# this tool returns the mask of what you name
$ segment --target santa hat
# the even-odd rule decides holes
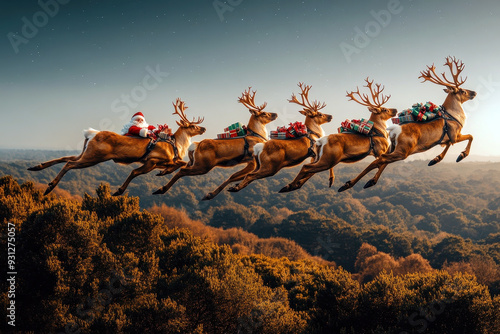
[[[144,115],[143,116],[142,112],[138,112],[136,113],[132,116],[131,120],[139,120],[137,119],[142,118],[143,122],[145,120]]]
[[[139,125],[142,127],[148,127],[148,125],[145,121],[144,115],[140,112],[138,112],[134,114],[131,119],[127,124],[125,124],[121,132],[123,134],[127,134],[131,126],[135,126]],[[137,123],[141,120],[140,124]]]

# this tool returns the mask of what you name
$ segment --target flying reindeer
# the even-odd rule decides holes
[[[352,92],[347,94],[350,99],[368,108],[371,113],[369,120],[374,123],[373,127],[369,135],[364,135],[359,133],[347,132],[333,134],[320,138],[317,143],[318,159],[314,162],[303,166],[299,173],[291,183],[280,190],[281,193],[295,190],[301,188],[304,183],[316,173],[330,169],[330,178],[329,182],[330,186],[333,184],[335,176],[332,168],[341,162],[346,163],[351,163],[359,161],[370,155],[377,157],[384,153],[388,150],[389,146],[388,134],[386,130],[386,121],[397,114],[397,109],[390,109],[382,106],[389,100],[390,95],[384,96],[382,93],[384,89],[380,84],[375,84],[367,78],[366,85],[370,92],[371,98],[366,94],[361,94],[358,87],[356,92]]]
[[[319,110],[323,109],[327,104],[316,101],[310,102],[308,96],[311,86],[299,84],[301,100],[300,102],[294,94],[289,102],[297,104],[304,108],[298,112],[305,116],[305,124],[308,130],[308,135],[295,139],[273,139],[266,142],[256,144],[254,148],[254,157],[256,160],[257,166],[255,170],[247,175],[241,183],[228,189],[231,193],[239,191],[255,180],[267,177],[274,175],[283,168],[296,166],[309,157],[315,156],[314,147],[316,140],[324,136],[324,132],[321,125],[331,121],[333,116],[321,113]]]
[[[180,118],[178,130],[166,141],[158,141],[149,153],[148,148],[151,139],[121,135],[108,131],[100,131],[90,128],[84,131],[84,146],[81,154],[77,156],[67,156],[45,162],[27,169],[31,171],[38,171],[62,162],[67,162],[54,180],[48,184],[45,194],[50,193],[57,185],[63,176],[70,170],[90,167],[99,163],[110,160],[122,164],[130,164],[136,162],[143,163],[140,167],[132,171],[125,182],[113,195],[121,195],[133,178],[156,169],[165,169],[172,172],[186,164],[182,159],[191,143],[191,137],[203,134],[207,129],[198,125],[203,122],[203,117],[197,120],[189,121],[185,115],[187,107],[183,101],[178,98],[174,104],[175,112]]]
[[[248,90],[244,91],[238,101],[248,108],[251,116],[247,126],[247,133],[246,137],[222,139],[205,139],[198,143],[194,143],[190,146],[188,154],[190,160],[187,166],[181,168],[166,185],[154,192],[154,194],[165,194],[179,178],[186,176],[200,175],[205,174],[215,167],[232,167],[239,164],[247,164],[244,168],[232,175],[217,188],[204,196],[203,200],[209,200],[213,198],[223,190],[229,183],[242,180],[246,175],[255,169],[255,163],[252,155],[256,144],[266,142],[267,140],[267,132],[265,125],[276,119],[278,115],[275,113],[265,112],[264,109],[268,103],[264,103],[260,106],[255,106],[255,91],[251,92],[251,87]]]
[[[389,128],[391,138],[396,144],[393,152],[382,155],[374,161],[354,179],[347,182],[339,189],[339,193],[352,187],[365,175],[373,169],[378,168],[376,175],[365,184],[364,188],[374,186],[387,165],[393,162],[405,159],[412,154],[426,151],[437,145],[445,146],[444,151],[429,162],[429,167],[442,160],[452,144],[467,140],[468,144],[465,149],[458,157],[456,161],[458,162],[468,156],[473,138],[470,134],[462,135],[461,131],[466,118],[462,105],[466,101],[471,100],[476,96],[476,92],[459,87],[467,81],[460,76],[465,66],[463,62],[453,57],[447,57],[444,65],[449,67],[453,81],[449,80],[443,71],[440,78],[435,72],[435,65],[427,66],[427,70],[421,72],[420,78],[445,87],[444,92],[448,94],[442,106],[444,116],[435,118],[427,122],[416,122],[393,125]]]

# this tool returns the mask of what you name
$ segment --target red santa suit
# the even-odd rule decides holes
[[[154,131],[156,127],[152,125],[148,125],[145,120],[144,115],[140,112],[136,112],[132,117],[130,122],[124,125],[122,130],[122,134],[128,136],[135,136],[156,138],[156,135]]]

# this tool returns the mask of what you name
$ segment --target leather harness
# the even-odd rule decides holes
[[[370,141],[370,145],[369,150],[358,157],[355,158],[359,160],[364,158],[371,154],[373,151],[374,156],[377,156],[377,152],[375,152],[375,147],[373,139],[373,137],[381,137],[386,138],[386,136],[374,128],[373,127],[371,131],[365,136],[368,136]],[[349,131],[345,131],[341,133],[349,133],[362,135],[362,134],[358,132]]]
[[[247,134],[243,137],[244,141],[244,152],[242,158],[241,156],[241,160],[247,156],[250,156],[249,148],[249,144],[246,137],[249,136],[253,136],[258,137],[264,140],[265,141],[267,141],[268,140],[258,133],[248,128],[247,129]]]
[[[249,149],[249,144],[247,138],[247,136],[253,136],[258,137],[262,139],[267,142],[268,140],[258,133],[248,128],[247,129],[247,134],[241,138],[244,140],[243,155],[241,156],[237,159],[236,160],[240,161],[244,159],[244,158],[248,156],[249,158],[251,155]],[[304,159],[311,156],[312,157],[316,157],[316,153],[314,151],[314,144],[317,142],[309,135],[313,134],[317,136],[319,139],[320,135],[319,134],[313,131],[308,129],[308,131],[306,137],[309,139],[310,143],[307,154],[304,158]],[[237,139],[235,138],[226,138],[222,139],[217,139],[219,140],[232,139]],[[303,137],[298,137],[296,138],[292,138],[295,139],[299,139]]]
[[[463,124],[450,114],[442,107],[442,109],[443,115],[437,118],[438,119],[443,119],[444,121],[443,130],[442,134],[440,138],[434,145],[441,145],[446,134],[451,142],[452,140],[450,133],[450,129],[447,120],[456,121],[462,128]]]
[[[173,136],[166,139],[159,138],[157,139],[149,138],[149,142],[147,148],[146,146],[146,151],[142,157],[137,160],[141,161],[145,159],[151,152],[155,147],[158,142],[165,142],[171,144],[174,152],[174,156],[173,160],[175,161],[175,160],[179,159],[178,149],[175,143],[175,136],[174,138]]]
[[[428,121],[429,122],[435,121],[436,120],[443,119],[444,121],[443,129],[442,133],[440,137],[432,146],[434,146],[442,144],[445,137],[447,135],[449,140],[452,141],[452,139],[450,133],[450,129],[448,123],[448,121],[454,121],[458,123],[462,128],[464,126],[463,125],[460,121],[450,114],[441,106],[442,115],[434,118]],[[409,123],[424,123],[426,122],[418,121],[411,121],[401,124],[403,125]]]

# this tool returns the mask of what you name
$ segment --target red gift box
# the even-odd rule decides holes
[[[294,123],[289,123],[289,126],[285,126],[277,127],[277,131],[271,131],[271,138],[274,139],[297,138],[307,134],[307,127],[301,122],[296,122]]]
[[[271,139],[286,139],[287,137],[287,132],[273,131],[271,131],[270,135]]]
[[[358,120],[356,119],[352,120],[348,120],[348,119],[341,123],[341,127],[338,129],[339,133],[350,131],[358,132],[364,134],[368,134],[371,130],[373,126],[373,122],[369,120],[364,119]]]
[[[217,138],[219,139],[223,139],[230,138],[230,134],[226,132],[224,133],[217,134]]]

